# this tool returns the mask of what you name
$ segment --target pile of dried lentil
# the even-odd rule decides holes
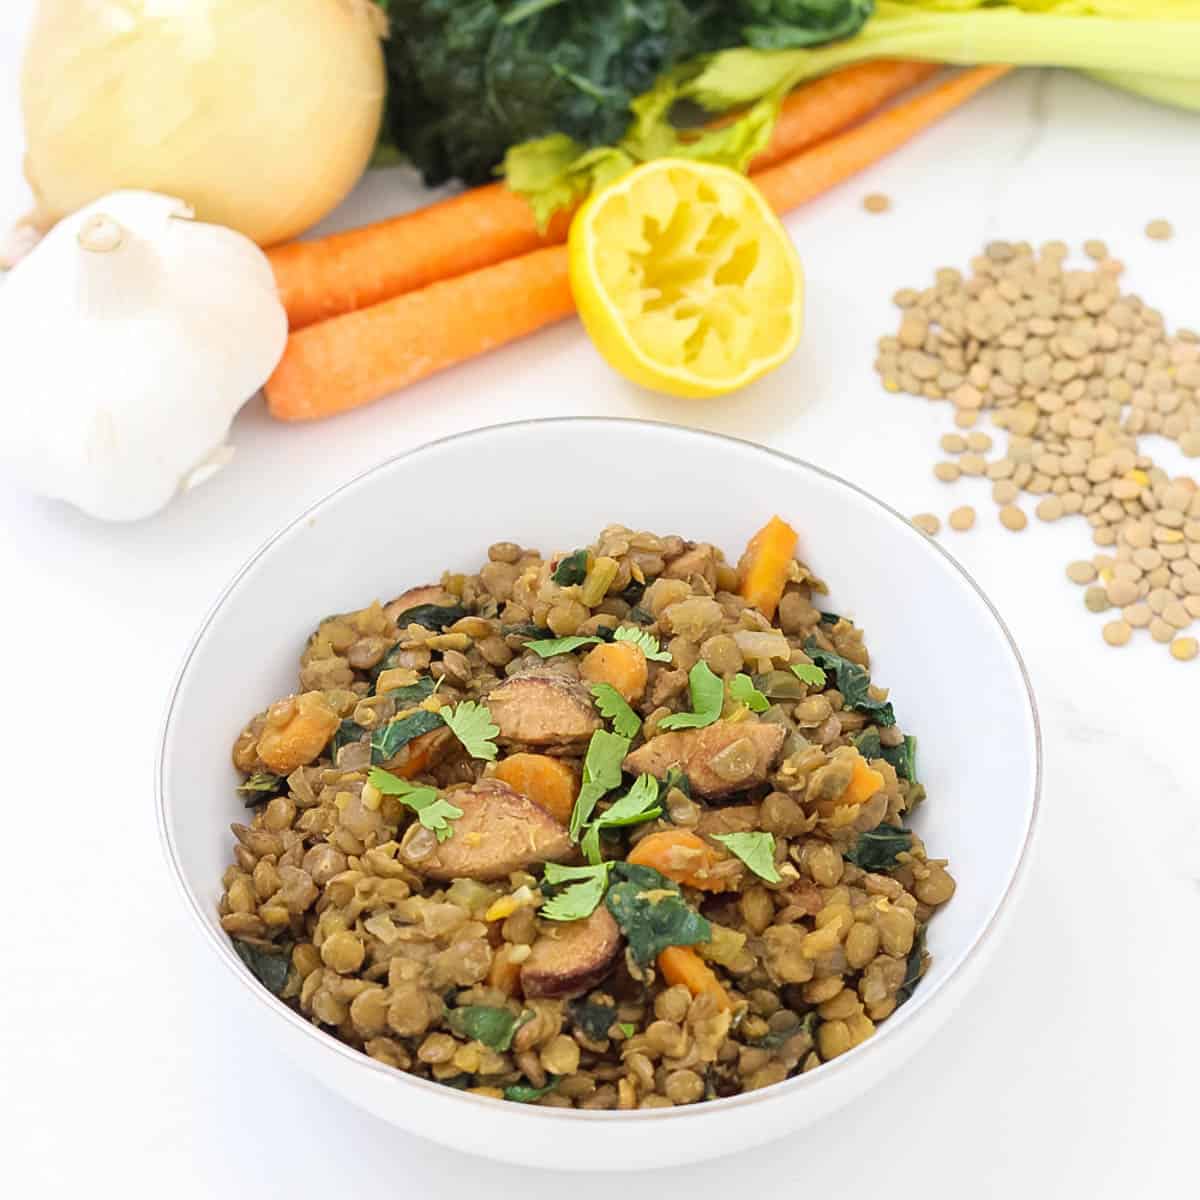
[[[1002,525],[1015,532],[1025,528],[1028,518],[1017,502],[1024,493],[1039,498],[1033,511],[1045,522],[1072,516],[1087,518],[1098,551],[1093,558],[1069,564],[1067,578],[1088,588],[1083,599],[1090,612],[1113,614],[1102,633],[1107,644],[1121,646],[1143,627],[1181,662],[1196,658],[1200,643],[1183,633],[1200,614],[1200,488],[1191,476],[1172,478],[1138,447],[1139,434],[1157,434],[1175,441],[1186,457],[1200,457],[1200,336],[1184,328],[1169,336],[1162,314],[1119,286],[1124,267],[1099,240],[1086,242],[1087,268],[1068,267],[1066,244],[994,241],[971,262],[968,276],[951,267],[938,270],[932,288],[900,290],[893,299],[903,315],[896,335],[880,338],[876,367],[886,389],[953,403],[956,426],[971,433],[944,435],[934,475],[948,484],[965,477],[987,477]],[[1004,453],[990,458],[992,437],[975,429],[985,411],[1008,438]],[[949,515],[951,528],[964,532],[975,524],[975,510],[962,506]],[[931,537],[941,529],[940,518],[926,512],[913,522]]]

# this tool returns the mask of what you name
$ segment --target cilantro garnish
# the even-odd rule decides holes
[[[611,684],[605,683],[592,684],[590,690],[601,713],[612,722],[614,731],[623,737],[631,739],[635,737],[641,727],[641,720],[621,694]]]
[[[714,835],[714,840],[720,842],[747,866],[758,877],[772,883],[780,883],[781,879],[774,862],[775,844],[774,836],[768,832],[736,832],[734,833]]]
[[[453,833],[451,822],[463,816],[463,811],[439,795],[435,788],[422,785],[416,785],[376,766],[370,772],[368,780],[380,793],[395,797],[415,812],[421,825],[435,834],[439,843],[449,839]]]
[[[599,838],[602,830],[631,826],[649,821],[660,815],[662,811],[659,801],[659,782],[653,775],[641,774],[626,794],[593,821],[584,836],[581,844],[585,855],[589,861],[596,864],[600,862]]]
[[[702,659],[694,665],[689,673],[689,684],[692,712],[674,714],[659,721],[659,728],[665,730],[703,728],[716,722],[721,714],[724,701],[724,685],[720,677],[714,674]]]
[[[578,841],[583,827],[591,815],[599,799],[607,792],[620,785],[622,774],[622,763],[630,748],[632,740],[602,729],[592,735],[584,760],[582,785],[571,816],[569,827],[572,839]]]
[[[473,701],[464,701],[456,705],[440,710],[443,720],[473,758],[494,762],[497,756],[497,748],[494,741],[500,730],[492,721],[492,715],[486,705]]]
[[[729,689],[730,695],[733,699],[742,703],[753,712],[764,712],[769,708],[770,703],[766,695],[755,687],[752,679],[748,674],[740,673],[735,675],[730,682]]]
[[[627,642],[638,647],[649,661],[669,662],[673,659],[670,653],[661,649],[658,639],[647,631],[626,626],[617,629],[614,634],[613,641]]]
[[[526,643],[525,648],[533,651],[544,659],[561,654],[569,653],[585,645],[600,644],[601,638],[594,636],[586,636],[573,635],[559,638],[533,640]]]
[[[559,1080],[560,1076],[548,1076],[548,1081],[544,1086],[539,1088],[527,1083],[509,1084],[504,1090],[504,1099],[522,1103],[530,1103],[539,1100],[555,1089]]]
[[[790,669],[801,682],[813,687],[824,687],[827,679],[826,673],[821,667],[811,664],[793,664]]]
[[[632,1037],[636,1031],[636,1026],[631,1022],[618,1022],[618,1027],[627,1039]]]
[[[560,885],[568,885],[559,890],[541,907],[539,915],[546,919],[567,922],[583,919],[591,915],[601,902],[608,884],[609,864],[604,863],[583,867],[567,867],[548,862],[544,867],[543,881],[555,889]]]

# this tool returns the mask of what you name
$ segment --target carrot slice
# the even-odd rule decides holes
[[[670,946],[661,951],[657,961],[664,980],[673,986],[683,984],[695,997],[704,994],[712,995],[721,1009],[726,1010],[731,1007],[731,999],[714,972],[692,948],[683,946]]]
[[[565,825],[569,823],[579,786],[574,770],[563,760],[532,753],[516,753],[502,760],[495,769],[495,777],[506,783],[515,790],[527,796]]]
[[[650,834],[637,843],[627,856],[629,863],[653,868],[669,879],[701,890],[717,892],[729,890],[733,880],[712,872],[717,865],[727,858],[694,833],[684,830],[666,830]]]
[[[596,646],[584,659],[580,667],[581,678],[590,683],[609,683],[626,701],[631,703],[641,699],[646,687],[648,676],[646,656],[640,648],[628,642],[613,642]]]
[[[794,558],[798,535],[794,529],[776,515],[751,538],[739,566],[741,578],[739,594],[769,619],[773,618],[787,582],[789,569]]]
[[[838,802],[842,804],[862,804],[884,789],[885,783],[883,775],[869,766],[865,759],[860,758],[854,764],[853,773],[849,784]]]

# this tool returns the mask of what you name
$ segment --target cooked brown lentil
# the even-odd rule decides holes
[[[1142,434],[1159,435],[1175,441],[1187,456],[1200,456],[1200,339],[1188,329],[1169,336],[1162,315],[1119,286],[1123,268],[1104,243],[1094,239],[1083,246],[1090,263],[1071,268],[1064,243],[1048,242],[1036,251],[1027,243],[994,242],[972,261],[969,276],[943,267],[930,288],[898,291],[904,337],[881,339],[877,366],[883,379],[898,381],[889,390],[931,395],[921,379],[958,379],[942,396],[954,406],[955,424],[963,428],[983,413],[1008,436],[1005,450],[991,457],[992,439],[981,432],[943,435],[942,450],[962,457],[934,466],[935,476],[947,483],[982,474],[993,481],[992,495],[1006,529],[1020,530],[1028,521],[1015,504],[1022,492],[1037,496],[1036,516],[1051,522],[1078,515],[1086,517],[1095,546],[1111,550],[1118,569],[1071,565],[1068,578],[1086,588],[1100,575],[1101,590],[1089,586],[1084,603],[1091,612],[1130,607],[1156,590],[1170,594],[1171,619],[1166,618],[1166,600],[1156,608],[1160,624],[1142,623],[1158,641],[1166,640],[1166,626],[1183,631],[1197,618],[1200,606],[1183,603],[1200,592],[1200,489],[1191,477],[1170,478],[1138,445]],[[1152,222],[1146,231],[1157,238],[1171,236],[1168,222]]]
[[[973,507],[967,506],[961,506],[950,513],[948,520],[950,528],[956,531],[963,532],[970,530],[975,525],[976,513]]]
[[[817,607],[825,586],[802,562],[793,561],[774,624],[737,594],[740,571],[711,545],[610,526],[579,556],[570,582],[553,579],[562,559],[498,541],[476,575],[457,574],[320,623],[300,657],[300,689],[252,718],[235,740],[233,756],[252,817],[231,827],[236,840],[219,907],[221,923],[258,979],[320,1028],[389,1067],[489,1096],[578,1109],[646,1108],[688,1104],[762,1087],[815,1067],[863,1042],[910,994],[928,964],[922,929],[956,887],[943,861],[930,859],[915,833],[874,860],[860,839],[883,825],[899,826],[925,792],[912,775],[908,738],[879,711],[887,693],[875,687],[853,708],[831,669],[823,684],[805,683],[788,667],[811,664],[814,647],[866,669],[870,661],[860,628]],[[709,936],[693,950],[716,989],[672,983],[666,965],[638,962],[604,901],[586,918],[558,922],[540,915],[553,888],[541,877],[544,861],[579,861],[560,808],[529,779],[568,780],[574,796],[590,732],[604,726],[587,690],[618,658],[624,667],[610,677],[645,725],[624,769],[661,775],[681,757],[688,774],[664,779],[661,816],[613,831],[603,850],[618,860],[656,834],[691,837],[681,856],[653,859],[675,881],[655,890],[708,921]],[[706,728],[661,736],[689,741],[669,751],[654,731],[667,715],[690,709],[686,668],[701,660],[726,681],[745,670],[771,702],[760,716],[726,693],[724,712]],[[466,700],[484,705],[496,731],[496,761],[476,757],[435,717]],[[729,830],[772,837],[773,880],[759,878],[712,836]],[[408,785],[454,806],[441,841],[399,796]],[[672,661],[647,660],[642,646],[591,660],[618,627],[636,628],[668,649]],[[545,630],[600,639],[546,658],[528,647],[532,636]],[[388,736],[413,718],[425,732],[402,745]],[[520,813],[518,835],[496,823],[496,811]]]

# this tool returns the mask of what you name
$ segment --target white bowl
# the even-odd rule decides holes
[[[1013,641],[988,601],[952,558],[879,501],[818,468],[746,443],[662,424],[567,418],[483,429],[436,442],[375,467],[302,514],[255,555],[221,596],[188,653],[169,707],[157,771],[159,821],[171,869],[231,998],[231,1012],[344,1097],[406,1130],[469,1152],[516,1163],[566,1169],[638,1169],[715,1157],[795,1130],[873,1088],[929,1038],[964,997],[989,957],[1024,872],[1039,799],[1041,751],[1033,696]],[[299,653],[317,619],[440,577],[444,568],[473,571],[493,541],[513,540],[549,551],[579,546],[610,522],[715,542],[735,557],[751,532],[776,511],[801,531],[801,556],[832,585],[827,607],[853,617],[866,631],[876,682],[891,687],[903,728],[920,738],[919,771],[930,795],[913,822],[934,855],[949,858],[958,893],[929,925],[932,966],[910,1000],[860,1047],[813,1072],[753,1093],[682,1108],[624,1112],[561,1111],[476,1097],[387,1068],[318,1029],[263,989],[236,957],[216,918],[221,876],[231,857],[230,822],[243,819],[228,750],[246,715],[294,687]]]

